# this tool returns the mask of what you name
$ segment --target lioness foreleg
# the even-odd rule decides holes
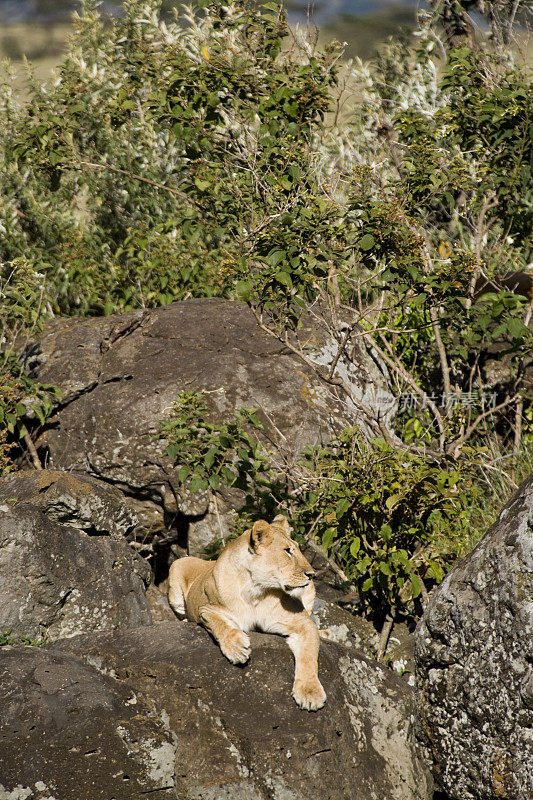
[[[305,611],[298,615],[298,620],[296,624],[294,618],[288,624],[284,621],[277,622],[268,628],[270,632],[286,635],[288,644],[294,656],[295,662],[295,670],[292,694],[297,704],[305,710],[314,711],[324,706],[326,699],[326,694],[318,677],[318,657],[320,642],[318,628]]]
[[[250,640],[247,634],[239,628],[228,613],[221,607],[214,605],[204,605],[199,610],[199,620],[213,636],[219,644],[221,651],[232,664],[244,663],[249,659],[251,651],[250,646]]]
[[[307,710],[316,710],[324,706],[326,699],[326,694],[318,677],[319,632],[315,625],[311,622],[311,626],[305,628],[304,632],[291,634],[288,638],[288,643],[294,655],[295,661],[295,673],[292,694],[297,704]]]

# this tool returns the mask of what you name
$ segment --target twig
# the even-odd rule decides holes
[[[68,163],[64,166],[75,169],[80,165],[95,169],[117,173],[145,183],[173,194],[181,199],[188,204],[193,205],[198,212],[198,203],[187,195],[174,188],[157,182],[129,171],[106,164],[101,164],[80,160],[78,164]]]
[[[445,432],[443,420],[441,415],[436,405],[418,385],[414,379],[409,374],[402,365],[391,357],[374,341],[373,344],[379,354],[392,369],[396,372],[406,381],[416,394],[421,397],[432,412],[439,429],[440,437],[440,446],[443,450]],[[382,333],[379,337],[386,343]]]
[[[325,559],[332,571],[341,579],[343,583],[349,583],[349,580],[343,570],[336,564],[334,560],[330,558],[321,546],[316,543],[312,537],[315,528],[323,517],[322,511],[316,518],[305,537],[306,544],[316,553]],[[350,588],[356,589],[351,585],[350,583]]]
[[[398,153],[398,143],[395,138],[394,133],[394,129],[391,123],[385,118],[378,127],[377,134],[385,137],[390,155],[398,173],[400,179],[403,180],[405,176],[402,165],[402,161]]]
[[[420,577],[419,575],[419,579],[421,584],[421,591],[422,605],[423,609],[425,609],[429,600],[429,597],[427,589],[424,582]]]
[[[328,376],[328,380],[332,379],[336,367],[339,360],[350,337],[354,326],[350,326],[347,330],[338,349],[337,353],[335,357],[332,362]]]
[[[387,646],[394,622],[394,612],[391,610],[391,614],[387,614],[381,631],[377,654],[377,661],[382,661],[386,652]]]
[[[262,330],[280,341],[314,371],[317,376],[326,383],[341,388],[351,400],[354,405],[365,414],[369,425],[375,430],[380,430],[375,420],[372,416],[369,409],[364,407],[354,396],[348,385],[342,379],[334,377],[328,378],[324,371],[320,369],[318,365],[305,355],[300,348],[295,347],[289,340],[287,334],[283,337],[272,331],[268,326],[263,323],[261,316],[253,306],[250,307],[253,313],[259,326]],[[390,443],[394,443],[389,434],[388,439]]]
[[[494,195],[489,196],[485,195],[483,199],[482,205],[478,216],[475,225],[472,225],[474,236],[476,260],[476,267],[470,279],[468,288],[466,301],[465,305],[467,310],[471,307],[476,286],[482,271],[481,264],[481,255],[483,243],[483,223],[488,210],[498,204]]]
[[[504,35],[504,41],[506,45],[511,37],[512,30],[514,23],[515,17],[519,7],[521,0],[515,0],[506,28]]]
[[[32,440],[27,430],[24,431],[23,438],[26,445],[31,458],[32,463],[36,470],[42,471],[43,469],[42,465],[39,458],[38,453]]]
[[[338,283],[338,275],[333,265],[333,263],[331,260],[327,263],[329,264],[328,277],[328,281],[331,287],[334,301],[338,309],[340,305],[340,291]],[[328,299],[330,296],[328,292]]]
[[[468,440],[481,421],[491,415],[501,410],[517,400],[521,395],[516,394],[501,403],[486,411],[479,415],[467,429],[464,434],[457,439],[451,442],[448,450],[453,452],[454,457],[457,458],[463,443]]]
[[[224,542],[225,538],[223,529],[221,521],[218,508],[218,505],[215,493],[213,491],[212,495],[214,503],[217,519],[220,532],[221,536],[221,538]]]
[[[516,402],[515,419],[515,427],[513,449],[513,466],[515,470],[518,463],[518,459],[520,454],[522,431],[523,398],[520,394]]]
[[[443,379],[443,387],[446,400],[450,397],[451,392],[449,368],[446,351],[441,337],[440,326],[438,316],[438,310],[435,306],[431,306],[430,311],[430,317],[436,342],[440,360]]]
[[[253,394],[252,396],[253,401],[258,404],[259,407],[272,426],[276,432],[280,437],[282,439],[286,442],[287,438],[276,425],[274,421],[257,398]]]
[[[335,561],[329,558],[321,546],[317,544],[314,540],[310,538],[306,538],[306,544],[315,552],[325,559],[332,570],[342,581],[344,583],[350,583],[346,575],[342,569],[335,563]]]

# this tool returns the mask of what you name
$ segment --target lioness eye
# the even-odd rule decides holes
[[[289,547],[287,548],[285,548],[285,552],[289,553],[290,554],[292,553],[292,549]]]

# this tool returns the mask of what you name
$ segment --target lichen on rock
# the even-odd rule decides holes
[[[460,562],[433,592],[416,632],[417,708],[419,737],[431,748],[437,781],[453,800],[480,800],[484,798],[504,798],[508,800],[528,800],[533,794],[533,586],[533,479],[532,475],[518,490],[473,552]]]

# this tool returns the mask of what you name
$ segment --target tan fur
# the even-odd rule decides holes
[[[171,565],[169,576],[169,602],[178,615],[186,615],[192,620],[205,626],[216,640],[225,656],[234,664],[245,663],[250,655],[250,641],[247,633],[254,629],[286,636],[295,659],[295,672],[292,693],[298,705],[307,710],[317,710],[325,704],[326,695],[318,677],[319,632],[310,615],[316,593],[311,578],[315,573],[290,535],[290,527],[284,516],[278,515],[271,524],[261,520],[235,540],[229,543],[214,563],[191,557],[180,558]]]

